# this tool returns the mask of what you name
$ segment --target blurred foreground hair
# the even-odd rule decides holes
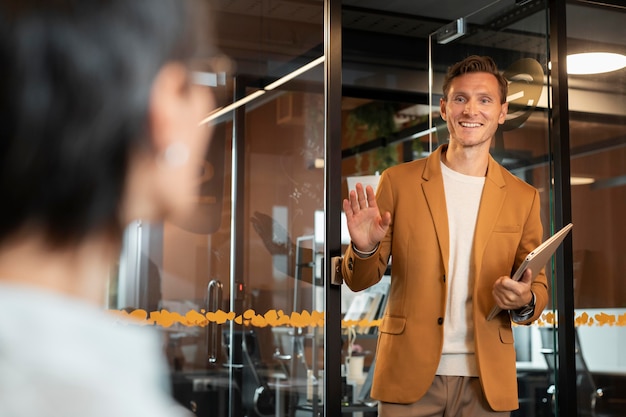
[[[190,62],[199,51],[198,7],[185,0],[5,0],[0,5],[0,141],[0,194],[2,198],[0,217],[0,243],[21,231],[35,229],[53,246],[75,245],[94,232],[119,236],[123,230],[119,214],[130,153],[140,147],[150,146],[147,118],[151,86],[161,67],[171,61]]]

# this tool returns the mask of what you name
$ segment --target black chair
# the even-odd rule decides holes
[[[270,387],[270,375],[274,373],[274,370],[270,369],[267,364],[263,362],[257,335],[254,330],[237,330],[232,333],[235,349],[241,349],[241,363],[232,366],[241,371],[241,404],[244,410],[244,414],[249,417],[267,417],[275,415],[276,407],[276,393],[274,389]],[[223,348],[228,352],[231,341],[231,334],[229,330],[223,330]]]
[[[575,351],[576,373],[576,380],[579,416],[600,417],[604,415],[598,412],[597,406],[606,393],[604,388],[598,387],[591,372],[589,370],[580,347],[578,332],[576,328],[575,337]],[[556,369],[555,363],[558,351],[556,328],[552,327],[540,327],[542,343],[542,347],[541,351],[546,361],[548,368],[548,377],[550,385],[547,392],[552,400],[552,408],[554,413],[556,391],[555,386],[554,377]]]

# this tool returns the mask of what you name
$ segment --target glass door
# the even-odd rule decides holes
[[[622,416],[626,407],[626,288],[623,277],[626,266],[626,259],[623,255],[626,250],[626,226],[622,220],[626,199],[626,78],[626,31],[623,25],[626,13],[623,2],[607,1],[599,8],[583,3],[566,5],[567,34],[569,113],[571,179],[572,221],[577,229],[573,244],[573,285],[574,293],[576,385],[577,407],[581,416]]]
[[[322,405],[320,396],[324,372],[323,357],[324,291],[322,261],[324,237],[324,123],[323,60],[323,56],[308,60],[302,60],[286,67],[282,76],[259,90],[244,76],[235,80],[236,101],[259,96],[233,112],[232,195],[230,285],[229,310],[241,312],[221,331],[225,338],[222,344],[229,362],[233,404],[241,403],[243,415],[254,416],[276,415],[292,416],[302,409],[314,412]]]
[[[111,285],[109,307],[131,315],[160,330],[169,364],[174,397],[197,416],[246,417],[316,415],[323,409],[324,365],[324,314],[325,175],[324,6],[322,2],[240,0],[232,2],[217,2],[213,5],[214,35],[220,55],[199,66],[196,81],[215,89],[219,107],[199,123],[212,123],[216,130],[198,178],[201,190],[196,211],[183,220],[161,224],[135,223],[128,228],[120,264]]]
[[[431,34],[429,45],[429,124],[420,148],[429,152],[447,141],[447,127],[439,113],[439,101],[442,96],[442,82],[448,67],[470,55],[487,55],[492,57],[509,83],[508,94],[509,111],[505,123],[500,126],[492,143],[491,154],[497,161],[514,174],[539,190],[541,201],[541,213],[545,239],[554,233],[554,192],[551,172],[552,168],[550,134],[550,106],[548,78],[549,70],[548,16],[547,3],[540,2],[495,2],[468,15],[462,16],[442,26]],[[517,360],[519,399],[519,409],[513,412],[512,416],[549,416],[554,410],[555,372],[553,366],[556,352],[542,351],[542,329],[552,330],[555,326],[555,305],[552,300],[541,319],[532,326],[513,326]],[[556,282],[551,264],[545,268],[552,295],[556,290]]]

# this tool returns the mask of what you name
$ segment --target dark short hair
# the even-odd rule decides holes
[[[0,6],[0,140],[0,241],[28,227],[38,228],[50,244],[57,245],[75,244],[94,231],[121,233],[125,225],[121,224],[120,209],[129,156],[137,148],[150,146],[147,118],[150,92],[155,76],[166,62],[177,61],[188,63],[197,51],[197,31],[192,25],[190,1],[179,0],[4,0]]]
[[[489,73],[495,76],[499,85],[500,99],[500,103],[505,103],[507,97],[508,85],[507,81],[499,71],[496,64],[492,58],[488,56],[484,56],[472,55],[453,65],[449,68],[444,80],[443,87],[443,97],[445,101],[447,98],[452,80],[457,77],[468,73],[479,72]]]

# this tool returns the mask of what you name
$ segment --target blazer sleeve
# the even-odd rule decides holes
[[[528,253],[541,242],[543,231],[540,212],[540,199],[538,191],[535,189],[534,197],[529,217],[525,226],[520,247],[522,249],[518,251],[516,262],[516,269]],[[531,285],[531,289],[535,295],[535,307],[533,315],[517,324],[529,324],[538,319],[542,314],[548,303],[548,285],[544,267],[535,278]]]
[[[381,212],[390,211],[392,220],[387,234],[380,243],[376,251],[370,256],[363,258],[356,254],[350,242],[345,252],[341,267],[341,271],[344,281],[352,291],[361,291],[379,282],[386,270],[389,260],[391,249],[391,239],[393,235],[393,216],[394,218],[392,182],[389,175],[389,170],[385,170],[382,174],[376,192],[377,204]]]

